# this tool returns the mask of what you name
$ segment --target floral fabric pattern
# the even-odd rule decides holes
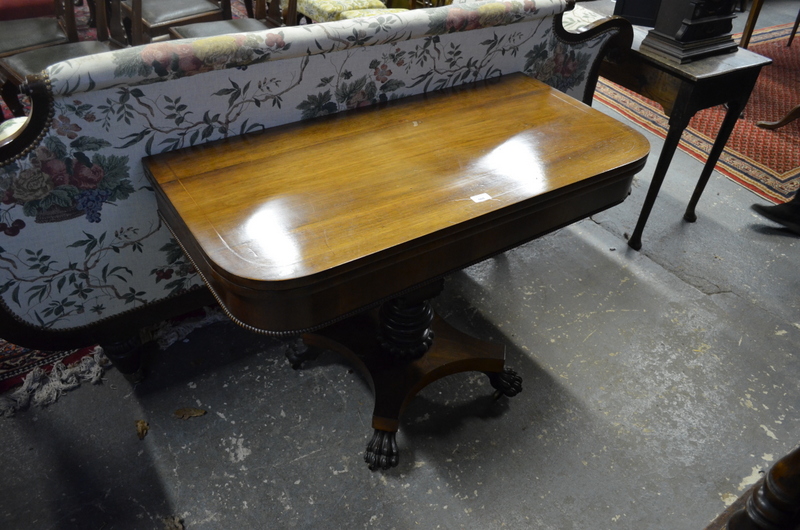
[[[66,95],[87,91],[96,91],[125,84],[131,86],[169,81],[175,78],[201,74],[214,70],[244,68],[257,63],[330,53],[406,40],[426,39],[438,35],[531,22],[534,27],[552,24],[552,16],[563,12],[567,5],[565,0],[512,0],[501,2],[489,0],[428,9],[417,9],[385,17],[380,24],[364,25],[357,20],[284,27],[252,33],[162,42],[79,58],[52,66],[48,70],[53,94]]]
[[[582,86],[585,81],[592,55],[580,48],[570,46],[566,46],[551,35],[547,42],[538,43],[532,50],[525,54],[526,61],[522,70],[528,75],[564,92],[569,93],[577,86]]]
[[[6,308],[24,321],[43,328],[70,329],[186,291],[202,283],[157,214],[155,196],[140,164],[142,157],[302,120],[510,73],[522,71],[581,99],[589,68],[610,33],[576,45],[563,44],[553,32],[553,16],[567,8],[562,0],[514,0],[464,4],[250,33],[148,44],[54,65],[47,70],[54,99],[54,117],[41,142],[20,158],[0,162],[0,295]]]

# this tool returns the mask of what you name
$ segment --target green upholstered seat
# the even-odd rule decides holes
[[[40,18],[0,21],[0,33],[3,37],[0,47],[0,57],[35,47],[48,46],[69,42],[67,35],[60,27],[55,19],[45,18]]]
[[[0,62],[5,69],[13,71],[23,76],[39,73],[49,66],[59,62],[76,58],[110,51],[111,49],[106,43],[95,41],[83,41],[74,43],[68,43],[57,46],[36,49],[3,58]]]
[[[221,8],[217,3],[210,0],[185,0],[153,1],[151,0],[142,2],[142,19],[147,21],[152,26],[157,26],[185,18],[192,17],[209,13],[221,12]],[[131,5],[130,0],[128,0],[124,3]]]

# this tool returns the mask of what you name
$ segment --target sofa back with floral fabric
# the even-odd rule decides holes
[[[32,343],[40,330],[51,333],[90,328],[107,320],[124,318],[157,302],[200,287],[202,283],[157,214],[155,196],[143,174],[141,159],[145,156],[459,84],[522,71],[584,101],[591,101],[598,60],[611,39],[627,29],[619,20],[579,37],[570,38],[561,30],[559,14],[572,6],[563,0],[513,1],[468,3],[369,18],[281,28],[258,32],[146,45],[56,64],[43,73],[50,111],[42,129],[26,147],[0,162],[0,294],[2,301],[1,337],[9,338],[11,323],[24,330]]]

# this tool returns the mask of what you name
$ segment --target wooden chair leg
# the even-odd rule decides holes
[[[745,24],[739,46],[746,49],[748,47],[750,39],[754,30],[764,0],[753,0],[748,17]]]
[[[774,122],[760,121],[756,123],[758,127],[766,129],[776,129],[784,126],[800,118],[800,105],[797,105],[785,115],[785,116]]]
[[[800,10],[793,26],[793,28],[788,40],[787,47],[791,46],[792,42],[797,31],[798,27],[800,24]]]
[[[754,490],[752,495],[748,500],[745,508],[738,511],[732,515],[726,526],[726,530],[796,530],[800,521],[800,446],[778,461],[770,470],[767,476],[760,486]]]

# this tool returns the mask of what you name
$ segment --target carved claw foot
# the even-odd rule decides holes
[[[522,378],[512,369],[506,367],[503,372],[499,373],[494,372],[486,373],[489,378],[491,386],[496,389],[493,397],[497,399],[501,396],[513,397],[522,391]]]
[[[285,346],[285,355],[292,367],[292,368],[296,370],[300,368],[303,362],[316,359],[322,352],[322,350],[318,348],[308,346],[300,339],[296,339]]]
[[[398,465],[399,461],[399,450],[396,441],[396,432],[391,432],[375,429],[372,439],[368,444],[364,456],[364,460],[368,465],[370,470],[374,470],[378,468],[385,470]]]

